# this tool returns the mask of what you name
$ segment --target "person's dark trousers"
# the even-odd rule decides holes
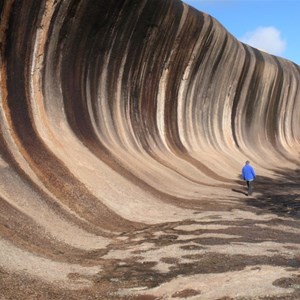
[[[252,194],[253,186],[252,185],[253,181],[247,181],[248,193],[248,195],[251,195]]]

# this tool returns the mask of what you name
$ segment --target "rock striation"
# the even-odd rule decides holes
[[[100,272],[99,262],[85,256],[104,249],[120,238],[120,233],[136,231],[167,222],[177,222],[190,218],[193,211],[206,205],[217,206],[231,205],[239,196],[234,190],[239,180],[240,170],[245,160],[251,160],[258,174],[267,178],[276,178],[279,172],[299,169],[300,131],[300,68],[295,63],[263,52],[239,42],[214,18],[196,10],[177,0],[62,0],[7,0],[0,2],[1,19],[0,28],[0,207],[0,271],[36,278],[49,283],[58,282],[72,288],[87,287],[90,283],[89,278]]]

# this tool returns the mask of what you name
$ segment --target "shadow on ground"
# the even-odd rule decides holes
[[[247,198],[245,202],[249,206],[261,209],[263,213],[263,211],[267,210],[279,216],[287,216],[295,218],[300,219],[300,170],[281,170],[276,172],[277,179],[276,177],[275,179],[262,176],[257,176],[254,185],[254,192],[259,193],[257,196]],[[247,194],[239,189],[236,192]]]

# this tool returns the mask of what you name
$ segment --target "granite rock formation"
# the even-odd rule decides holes
[[[140,287],[138,278],[143,278],[144,287],[154,287],[141,274],[154,277],[157,286],[179,275],[196,275],[196,271],[183,274],[177,260],[183,253],[177,252],[174,259],[160,258],[164,265],[176,265],[163,276],[163,265],[158,273],[153,273],[152,260],[144,257],[142,273],[133,262],[147,250],[159,256],[155,251],[166,244],[151,246],[156,234],[171,247],[174,234],[184,235],[185,226],[193,223],[195,233],[199,234],[200,219],[213,222],[213,215],[218,211],[219,220],[210,234],[223,234],[230,239],[225,222],[238,222],[231,210],[241,204],[238,199],[242,197],[239,174],[245,160],[250,159],[262,179],[258,184],[260,195],[269,196],[263,193],[270,181],[294,183],[299,177],[300,121],[300,68],[295,63],[263,52],[239,42],[215,19],[176,0],[25,0],[5,0],[0,3],[1,18],[0,31],[0,167],[0,271],[3,275],[2,290],[10,297],[9,286],[13,286],[16,294],[22,291],[15,286],[23,286],[26,295],[35,299],[25,287],[41,287],[35,290],[37,299],[62,297],[60,286],[71,291],[67,299],[76,299],[78,288],[89,295],[111,297],[112,284],[120,285],[119,272],[120,264],[132,277],[126,281],[128,288]],[[277,256],[275,265],[258,258],[256,264],[268,264],[264,274],[287,275],[284,267],[298,266],[298,259]],[[299,249],[296,234],[297,222],[287,232],[294,235],[287,241],[282,229],[274,239],[289,244],[293,256]],[[254,206],[245,218],[250,222],[266,224],[274,219],[269,216],[257,218]],[[173,297],[197,295],[197,290],[191,287],[181,291],[173,290]],[[246,232],[232,233],[240,244],[246,243]],[[243,272],[255,263],[244,258]],[[235,268],[232,279],[242,275]],[[200,245],[189,250],[201,252]],[[260,242],[268,240],[263,234]],[[226,271],[233,270],[233,263]],[[288,179],[284,174],[295,176]],[[209,251],[218,252],[216,247]]]

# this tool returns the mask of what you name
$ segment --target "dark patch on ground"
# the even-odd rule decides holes
[[[291,217],[300,220],[300,170],[278,170],[274,172],[277,176],[275,179],[262,176],[258,176],[254,184],[254,191],[260,193],[259,196],[246,199],[245,203],[251,207],[254,207],[259,209],[261,213],[268,211],[282,217],[282,216]]]
[[[282,278],[277,280],[273,282],[273,285],[276,286],[283,288],[294,288],[300,290],[300,275],[296,276],[295,276],[288,278]]]
[[[205,249],[204,247],[195,245],[186,245],[179,247],[184,250],[201,250]]]
[[[160,260],[160,261],[168,264],[177,264],[179,260],[178,258],[172,257],[165,257]]]
[[[183,258],[190,259],[192,263],[181,263],[175,266],[171,267],[172,273],[177,272],[183,275],[205,274],[214,273],[223,273],[231,271],[238,271],[243,269],[247,266],[266,265],[287,267],[296,268],[300,267],[300,261],[296,259],[296,261],[284,258],[280,256],[274,256],[270,257],[266,256],[258,256],[236,255],[231,255],[215,253],[206,253],[208,254],[190,255],[183,256]]]
[[[199,295],[201,294],[201,291],[199,291],[192,289],[184,289],[186,290],[179,291],[173,294],[172,297],[173,298],[183,298]]]
[[[276,286],[283,288],[290,289],[294,289],[294,291],[292,294],[288,295],[285,297],[280,297],[277,299],[288,300],[296,300],[300,299],[300,275],[296,275],[298,276],[294,276],[286,278],[281,278],[273,282],[273,285]]]

